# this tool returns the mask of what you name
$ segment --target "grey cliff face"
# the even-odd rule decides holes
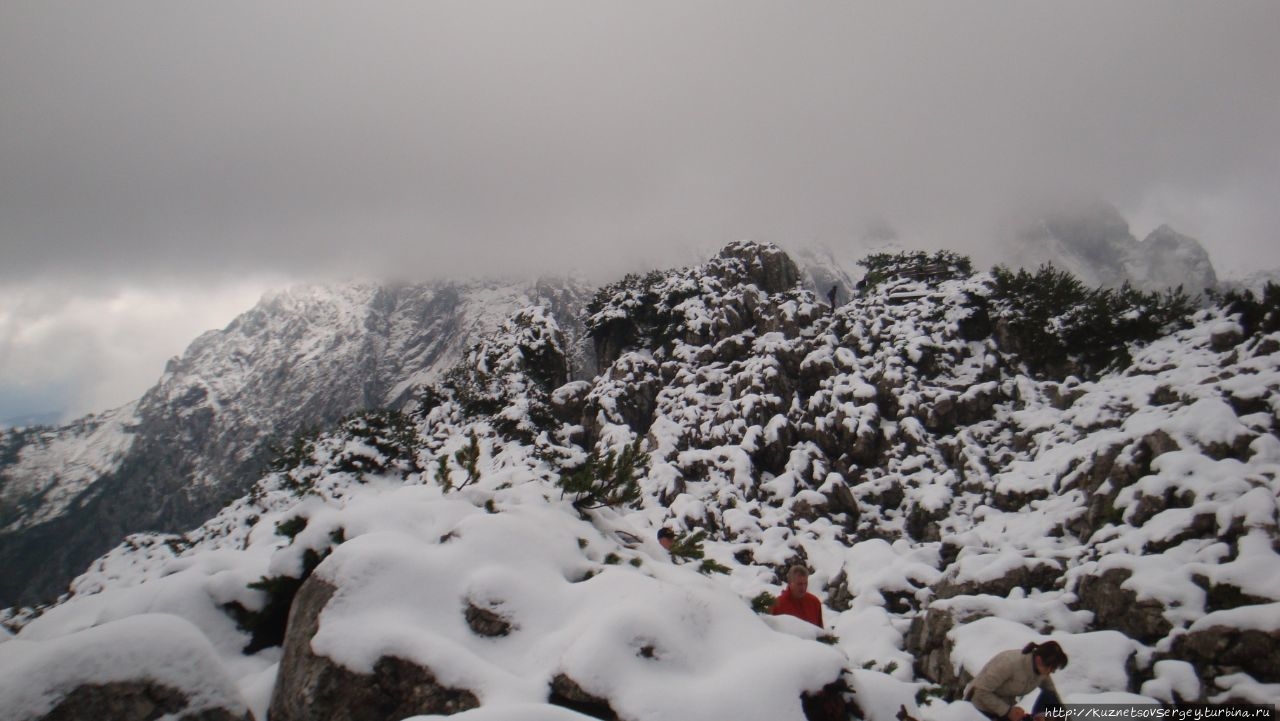
[[[512,311],[540,301],[562,315],[561,325],[572,333],[586,291],[571,284],[437,283],[395,285],[358,284],[304,288],[271,295],[222,330],[205,333],[167,367],[160,381],[133,406],[96,420],[22,435],[7,433],[0,444],[0,522],[0,565],[8,571],[0,581],[0,605],[38,603],[60,594],[74,575],[130,533],[145,531],[180,531],[202,522],[227,502],[242,495],[281,448],[298,432],[327,426],[360,409],[400,408],[413,401],[416,389],[458,362],[471,344],[493,331]],[[585,351],[578,351],[577,363],[591,363]],[[85,468],[86,455],[97,463]]]

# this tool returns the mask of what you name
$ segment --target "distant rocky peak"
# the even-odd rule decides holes
[[[1046,263],[1070,272],[1090,286],[1117,287],[1127,283],[1142,289],[1154,290],[1181,286],[1189,292],[1199,292],[1217,285],[1216,274],[1207,253],[1197,240],[1177,232],[1165,224],[1154,231],[1141,243],[1135,238],[1127,221],[1114,205],[1100,201],[1093,201],[1045,214],[1035,220],[1023,223],[1015,234],[1006,263],[1015,267],[1033,268]]]
[[[1131,258],[1130,269],[1135,285],[1147,288],[1175,287],[1180,285],[1188,292],[1194,293],[1217,287],[1218,279],[1207,252],[1195,238],[1179,233],[1167,225],[1161,225],[1136,246]]]
[[[775,244],[752,241],[737,241],[724,247],[716,257],[715,261],[732,261],[728,263],[709,263],[708,268],[728,281],[751,283],[767,293],[778,293],[794,288],[801,278],[799,268],[786,252]]]

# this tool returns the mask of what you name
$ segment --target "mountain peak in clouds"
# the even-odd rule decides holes
[[[1153,290],[1180,286],[1192,294],[1217,287],[1217,275],[1207,253],[1199,241],[1163,225],[1140,242],[1132,233],[1129,223],[1116,207],[1103,201],[1095,200],[1045,214],[1036,220],[1024,222],[1014,235],[1005,264],[1032,268],[1048,263],[1074,274],[1089,286],[1118,287],[1126,283],[1145,289]]]

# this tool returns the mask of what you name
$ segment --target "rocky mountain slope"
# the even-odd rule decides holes
[[[355,284],[305,287],[271,295],[222,330],[205,333],[167,367],[160,381],[134,404],[62,427],[0,430],[0,556],[0,604],[31,603],[56,597],[85,565],[135,531],[182,531],[205,520],[228,501],[241,496],[265,470],[267,462],[301,430],[327,427],[356,410],[403,406],[411,389],[452,367],[470,344],[494,330],[514,309],[539,301],[557,313],[571,332],[586,289],[572,283],[481,283],[441,282],[413,285]],[[590,357],[575,358],[578,368],[588,369]]]
[[[585,319],[601,372],[588,380],[571,378],[566,331],[546,307],[532,304],[515,313],[442,378],[415,391],[404,413],[368,413],[296,447],[253,490],[197,529],[180,535],[137,535],[93,564],[58,607],[10,611],[12,638],[0,644],[0,701],[24,719],[80,709],[93,692],[124,703],[162,695],[175,709],[239,718],[400,718],[456,712],[461,719],[825,718],[833,703],[874,721],[889,721],[903,705],[917,718],[982,719],[958,694],[993,653],[1047,637],[1059,641],[1073,661],[1055,676],[1069,703],[1280,701],[1280,292],[1200,311],[1162,295],[1083,292],[1058,274],[985,275],[952,253],[871,258],[864,291],[834,310],[799,285],[796,264],[771,245],[735,244],[700,267],[625,278],[597,293]],[[779,588],[781,570],[796,561],[808,565],[827,620],[823,629],[749,612]],[[183,646],[206,675],[109,662],[111,658],[169,658]],[[682,533],[687,553],[669,558],[651,538],[660,525]],[[166,631],[162,649],[138,628]]]

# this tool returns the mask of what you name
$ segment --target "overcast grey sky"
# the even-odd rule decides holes
[[[1280,266],[1280,2],[752,2],[252,2],[81,2],[6,0],[0,14],[0,419],[41,408],[98,410],[136,397],[207,323],[222,325],[264,288],[292,280],[393,272],[408,277],[577,266],[610,274],[744,237],[839,244],[858,237],[870,219],[888,219],[909,244],[957,247],[983,260],[983,242],[1008,214],[1066,198],[1097,197],[1117,204],[1140,236],[1162,221],[1202,240],[1222,273]]]

